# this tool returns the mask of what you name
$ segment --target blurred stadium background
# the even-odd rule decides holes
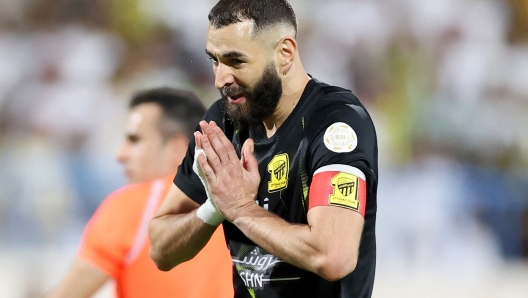
[[[352,89],[367,106],[375,121],[379,137],[380,177],[378,211],[378,270],[374,297],[528,297],[528,0],[290,0],[298,15],[300,52],[308,71],[318,79]],[[127,100],[135,90],[162,85],[191,88],[210,105],[217,97],[211,69],[204,53],[208,11],[216,1],[150,0],[0,0],[0,297],[39,297],[63,276],[74,255],[85,223],[104,196],[124,183],[123,173],[113,156],[121,140]],[[110,285],[100,293],[98,297],[112,297]]]

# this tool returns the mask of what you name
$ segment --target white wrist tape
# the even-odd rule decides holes
[[[193,164],[193,170],[199,178],[200,180],[204,186],[206,194],[208,199],[212,199],[208,189],[208,184],[204,173],[198,161],[198,158],[199,154],[203,154],[207,159],[207,157],[203,149],[199,149],[195,147],[194,161]]]
[[[199,149],[195,147],[195,152],[193,166],[193,170],[197,175],[204,186],[205,191],[207,196],[206,202],[199,207],[197,211],[197,215],[201,220],[210,225],[216,226],[220,224],[225,218],[217,208],[214,203],[211,197],[210,193],[208,189],[208,184],[201,166],[198,161],[199,154],[203,154],[206,156],[203,149]]]
[[[198,218],[199,218],[204,222],[212,226],[217,226],[222,222],[225,220],[224,216],[219,212],[214,203],[211,199],[207,199],[206,202],[199,207],[196,214]]]

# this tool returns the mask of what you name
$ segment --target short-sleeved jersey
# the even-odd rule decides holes
[[[376,247],[375,236],[376,202],[378,171],[376,134],[371,118],[362,104],[349,90],[328,85],[313,79],[307,85],[296,107],[272,137],[267,137],[263,126],[253,126],[243,130],[236,130],[226,115],[223,101],[218,101],[210,107],[205,117],[207,121],[214,120],[225,132],[232,142],[239,156],[242,145],[248,137],[255,141],[255,155],[258,161],[261,180],[258,191],[257,202],[260,206],[279,216],[290,223],[307,224],[307,215],[309,203],[310,186],[315,172],[324,166],[345,165],[359,169],[365,175],[367,196],[364,217],[365,221],[361,238],[357,265],[354,271],[339,281],[330,282],[315,274],[301,269],[280,260],[251,241],[232,223],[224,221],[223,225],[233,263],[233,273],[236,297],[270,297],[371,297],[375,271]],[[193,141],[174,181],[177,186],[191,198],[200,204],[205,202],[206,196],[200,180],[192,171],[195,145]],[[347,130],[346,138],[356,138],[339,141],[340,135],[329,136],[341,129]],[[352,253],[343,250],[343,254]]]
[[[116,281],[116,296],[129,298],[160,297],[192,297],[196,298],[209,297],[233,297],[233,291],[231,261],[226,245],[222,227],[218,228],[202,251],[192,260],[179,265],[169,272],[163,272],[157,269],[149,254],[150,243],[148,237],[148,224],[169,189],[173,176],[167,178],[140,184],[126,186],[114,192],[105,199],[89,222],[85,230],[78,254],[79,259],[86,261],[107,274]]]

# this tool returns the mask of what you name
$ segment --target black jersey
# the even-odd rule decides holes
[[[358,168],[365,174],[367,182],[367,198],[364,227],[361,238],[357,265],[354,271],[339,281],[330,282],[313,273],[301,269],[280,260],[252,242],[238,228],[228,221],[223,222],[226,240],[232,257],[235,297],[264,297],[268,298],[281,297],[371,297],[375,271],[376,250],[375,233],[377,178],[377,144],[375,130],[370,117],[363,106],[351,91],[328,85],[312,79],[307,85],[296,107],[272,137],[268,138],[262,125],[249,128],[243,131],[237,131],[226,115],[223,103],[219,100],[211,106],[205,116],[206,121],[214,120],[224,131],[233,144],[239,156],[242,145],[247,138],[252,138],[255,142],[254,153],[258,161],[261,180],[258,191],[257,202],[260,206],[272,212],[291,223],[307,224],[307,218],[310,184],[315,171],[323,166],[341,164]],[[207,198],[202,184],[192,169],[195,145],[194,140],[189,144],[189,149],[174,181],[180,189],[199,204],[203,204]],[[354,131],[357,138],[352,151],[339,148],[340,144],[325,143],[325,135],[330,127],[336,124],[343,124]]]

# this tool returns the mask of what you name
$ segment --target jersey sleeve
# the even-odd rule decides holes
[[[307,168],[310,179],[320,169],[327,167],[337,166],[338,168],[342,165],[357,169],[363,173],[366,177],[367,189],[372,189],[377,183],[377,145],[375,129],[370,117],[364,108],[351,93],[345,97],[344,95],[333,95],[337,100],[317,110],[312,117],[308,128],[309,144],[307,151]],[[351,98],[356,100],[347,100]]]
[[[194,160],[195,141],[193,137],[189,142],[189,146],[185,157],[181,165],[179,166],[177,174],[174,180],[174,184],[190,198],[199,204],[203,204],[207,198],[204,187],[199,178],[194,172],[192,168]],[[215,121],[220,128],[224,129],[224,114],[222,100],[217,100],[208,110],[203,119],[208,122],[211,121]],[[201,131],[198,124],[196,131]]]
[[[120,272],[124,265],[124,261],[129,250],[131,244],[127,239],[130,233],[129,228],[137,226],[130,222],[130,218],[126,212],[127,207],[126,203],[121,200],[121,192],[117,191],[106,198],[96,211],[86,226],[81,242],[78,253],[78,258],[91,264],[115,279],[118,278]]]

